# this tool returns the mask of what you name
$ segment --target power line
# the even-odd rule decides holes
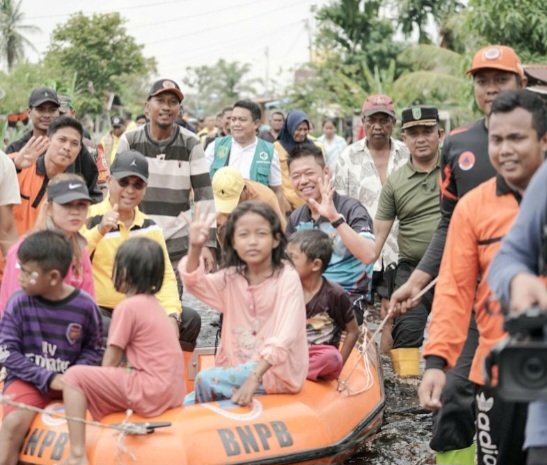
[[[247,41],[248,40],[246,36],[239,36],[236,38],[228,41],[224,41],[221,43],[216,43],[210,47],[202,47],[190,49],[191,54],[185,56],[184,52],[177,51],[177,59],[180,61],[191,59],[212,52],[210,51],[223,50],[227,45],[231,45]],[[285,24],[270,31],[261,34],[256,40],[262,40],[289,28],[301,23],[301,18],[300,20]],[[173,55],[173,51],[168,53],[156,54],[155,53],[154,58],[160,58]]]
[[[261,12],[259,14],[250,16],[249,17],[222,24],[217,26],[201,29],[197,32],[192,32],[153,41],[147,42],[146,45],[150,45],[180,39],[186,37],[198,35],[207,32],[234,25],[243,22],[247,21],[272,13],[285,9],[291,8],[297,6],[301,6],[297,3],[291,1],[291,3],[274,9]]]
[[[253,1],[241,4],[236,5],[232,5],[222,8],[218,8],[214,10],[210,10],[206,12],[174,18],[163,21],[158,21],[151,23],[146,23],[135,25],[131,27],[132,30],[155,25],[159,25],[184,20],[194,19],[200,17],[207,16],[221,12],[231,10],[238,8],[245,7],[255,4],[259,3],[265,0],[253,0]]]
[[[178,3],[192,1],[190,0],[165,0],[167,1],[153,2],[148,2],[144,4],[129,6],[123,8],[123,11],[132,10],[151,7],[155,7],[168,4]],[[25,20],[35,20],[55,18],[61,18],[68,17],[79,12],[73,11],[75,12],[54,15],[32,16],[29,17],[25,16]],[[110,13],[119,12],[119,10],[114,10],[110,11],[97,11],[97,13]]]

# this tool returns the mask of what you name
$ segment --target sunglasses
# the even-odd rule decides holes
[[[138,190],[142,190],[146,187],[147,183],[141,180],[138,180],[132,183],[130,181],[128,178],[123,178],[116,181],[118,182],[118,183],[121,188],[127,188],[130,184],[134,189]]]

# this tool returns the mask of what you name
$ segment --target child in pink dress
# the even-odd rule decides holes
[[[224,241],[224,259],[221,271],[213,274],[206,274],[200,256],[202,247],[207,243],[209,226],[205,221],[199,220],[190,224],[188,255],[179,263],[179,271],[186,290],[223,314],[222,336],[216,359],[216,367],[202,371],[195,379],[195,402],[205,402],[221,399],[230,399],[239,405],[249,405],[255,393],[296,393],[302,388],[308,369],[308,352],[306,334],[306,313],[302,288],[298,274],[286,258],[285,251],[286,240],[278,217],[272,208],[261,202],[250,201],[239,204],[231,214],[225,226]],[[185,403],[194,401],[189,395]]]
[[[132,408],[140,416],[150,417],[159,415],[169,408],[181,406],[185,390],[183,378],[183,357],[176,333],[164,310],[154,295],[161,289],[165,268],[163,251],[158,243],[148,238],[138,237],[127,240],[117,251],[113,273],[114,288],[128,296],[114,310],[108,338],[108,343],[101,367],[73,367],[65,373],[63,394],[67,416],[84,418],[87,407],[94,419],[99,420],[107,414]],[[83,465],[87,463],[85,444],[85,425],[68,421],[71,452],[66,463],[70,465]],[[119,366],[125,352],[128,362],[128,368]]]

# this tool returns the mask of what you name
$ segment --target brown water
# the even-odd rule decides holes
[[[402,381],[393,373],[389,358],[384,356],[382,360],[384,372],[384,384],[386,396],[386,406],[384,416],[384,423],[380,431],[365,442],[360,450],[343,465],[422,465],[435,463],[433,452],[429,448],[428,444],[431,433],[431,414],[422,410],[418,403],[417,394],[417,380]],[[210,325],[218,320],[218,314],[188,294],[184,294],[183,304],[198,310],[202,318],[202,328],[198,342],[198,346],[210,346],[214,344],[216,328]],[[367,319],[371,332],[379,323],[380,319],[378,309],[372,309]]]

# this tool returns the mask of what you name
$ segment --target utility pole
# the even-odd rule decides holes
[[[270,58],[269,47],[268,45],[265,49],[265,57],[266,61],[265,66],[265,76],[264,89],[264,93],[266,97],[269,96],[269,92],[270,72],[269,68],[270,66]]]
[[[310,17],[306,21],[306,27],[308,32],[309,52],[309,61],[311,64],[314,60],[313,46],[314,36],[314,28],[315,14],[317,10],[317,5],[313,3],[310,7]]]

